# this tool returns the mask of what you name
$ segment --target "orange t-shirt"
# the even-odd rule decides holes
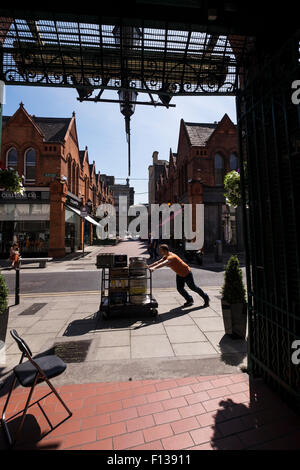
[[[190,268],[180,257],[175,254],[171,252],[169,252],[168,256],[167,256],[163,258],[168,260],[168,266],[177,274],[182,277],[186,277],[190,272]]]

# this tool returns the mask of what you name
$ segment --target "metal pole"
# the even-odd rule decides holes
[[[84,247],[85,239],[84,241],[85,235],[85,219],[83,216],[83,256],[84,254]]]
[[[19,296],[20,290],[20,263],[19,265],[16,269],[15,289],[15,305],[19,305],[20,301],[20,294]]]

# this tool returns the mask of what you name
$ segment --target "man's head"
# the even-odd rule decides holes
[[[162,244],[162,246],[161,244],[159,248],[160,250],[160,254],[163,256],[167,256],[169,253],[169,249],[168,245],[164,244]]]

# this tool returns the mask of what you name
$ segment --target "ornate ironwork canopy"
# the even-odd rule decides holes
[[[8,85],[28,85],[73,87],[78,88],[80,99],[89,99],[95,89],[134,89],[138,92],[157,94],[168,102],[168,97],[175,95],[235,95],[242,72],[242,65],[251,42],[250,37],[220,35],[197,31],[168,29],[168,25],[163,29],[144,27],[143,21],[135,22],[134,26],[121,22],[116,25],[45,20],[2,19],[0,29],[0,39],[2,58],[1,78]],[[100,98],[99,94],[94,99]]]

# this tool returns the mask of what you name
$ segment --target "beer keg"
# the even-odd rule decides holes
[[[129,265],[129,275],[130,277],[129,286],[130,302],[136,304],[142,304],[146,302],[147,294],[147,266],[145,258],[141,257],[131,257]]]
[[[146,275],[147,264],[145,258],[143,257],[131,257],[129,261],[129,268],[130,276],[141,276]]]

